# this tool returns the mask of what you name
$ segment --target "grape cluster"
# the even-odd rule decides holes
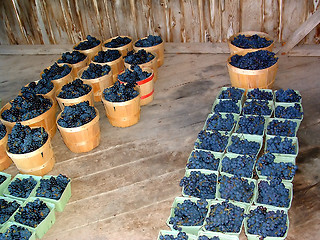
[[[205,199],[201,199],[196,202],[194,202],[190,200],[186,200],[182,203],[177,203],[177,205],[174,209],[174,214],[171,218],[170,216],[169,224],[172,224],[174,229],[177,230],[181,231],[183,229],[179,226],[202,226],[208,210],[207,205],[208,207],[208,203]]]
[[[151,73],[147,72],[148,71],[144,71],[137,65],[133,65],[135,66],[131,66],[131,71],[130,69],[126,69],[125,72],[119,75],[118,74],[118,79],[123,82],[130,83],[128,82],[136,83],[142,80],[146,79],[151,76]]]
[[[255,158],[251,156],[244,155],[240,155],[236,157],[232,158],[230,158],[226,155],[222,160],[221,171],[227,173],[237,176],[251,178],[255,161]]]
[[[186,233],[184,232],[179,232],[176,237],[173,235],[168,234],[164,235],[160,235],[160,240],[188,240],[188,237]]]
[[[270,182],[266,181],[260,181],[258,185],[258,194],[257,203],[265,204],[274,206],[279,207],[284,207],[288,208],[290,203],[289,193],[289,189],[285,187],[285,186],[281,181],[281,179],[277,178],[273,178]]]
[[[143,64],[149,62],[155,58],[155,56],[151,53],[147,52],[143,49],[140,50],[136,52],[132,51],[128,52],[126,57],[125,58],[125,62],[132,65],[136,65]]]
[[[270,135],[276,135],[288,137],[295,137],[296,133],[297,125],[297,123],[289,120],[281,121],[275,119],[270,122],[269,123],[267,127],[267,134]]]
[[[289,89],[285,90],[281,89],[276,91],[276,102],[286,102],[291,103],[296,102],[300,102],[301,98],[301,96],[296,92],[292,89]]]
[[[260,100],[252,99],[254,100],[246,101],[243,108],[243,113],[249,115],[271,115],[272,111],[272,109],[268,106],[269,102],[265,100]]]
[[[180,182],[180,186],[183,187],[184,191],[185,194],[194,197],[209,199],[214,199],[216,194],[217,176],[215,173],[207,174],[205,174],[199,171],[191,171],[189,176],[186,176],[182,178]]]
[[[19,207],[19,208],[18,212],[14,215],[14,219],[15,221],[24,225],[29,226],[35,228],[45,219],[50,212],[50,208],[42,201],[38,199],[34,199],[36,200],[29,202],[23,207],[23,206]]]
[[[223,201],[225,202],[215,204],[210,206],[209,214],[205,221],[206,221],[205,225],[205,230],[209,231],[218,232],[231,232],[236,233],[240,232],[243,220],[245,216],[245,214],[244,209],[226,201]]]
[[[241,178],[234,176],[229,177],[225,175],[221,175],[223,176],[219,176],[219,181],[218,179],[219,187],[220,185],[219,191],[221,198],[228,200],[232,200],[237,201],[249,203],[253,197],[255,188],[255,186],[254,182],[249,182],[247,179]]]
[[[197,240],[220,240],[220,238],[215,236],[211,238],[210,238],[206,236],[199,236]]]
[[[294,143],[293,144],[293,139],[289,139],[286,137],[283,138],[283,140],[280,136],[276,136],[267,140],[267,145],[266,152],[284,154],[296,154],[296,147]]]
[[[86,58],[86,55],[78,51],[74,51],[72,52],[67,52],[63,53],[61,58],[56,61],[59,63],[65,63],[74,64],[78,63],[82,61]]]
[[[42,73],[41,78],[46,79],[54,80],[62,78],[67,75],[71,72],[72,68],[66,64],[65,64],[62,66],[60,66],[56,63],[49,67],[51,68],[45,69],[43,71],[43,75]]]
[[[231,141],[231,145],[228,147],[228,151],[234,153],[240,154],[257,155],[260,149],[260,143],[255,141],[250,141],[246,139],[241,140],[241,138],[237,136],[232,136]]]
[[[265,118],[262,116],[252,116],[248,115],[246,116],[242,116],[239,118],[238,127],[236,133],[248,134],[257,135],[263,135],[265,122]]]
[[[67,177],[61,174],[60,174],[56,177],[51,176],[49,179],[41,179],[40,181],[40,185],[37,189],[36,193],[36,197],[41,197],[48,198],[56,200],[59,200],[65,189],[70,181]]]
[[[215,158],[215,156],[211,153],[206,151],[198,150],[194,150],[191,154],[189,160],[187,164],[187,168],[190,169],[205,169],[217,171],[218,170],[219,162],[220,162],[219,158]]]
[[[57,122],[61,127],[68,128],[72,128],[81,126],[88,123],[93,120],[96,116],[96,112],[94,108],[95,107],[90,106],[88,101],[84,101],[86,102],[81,102],[75,105],[67,106],[65,106],[65,107],[59,118]]]
[[[23,198],[28,198],[30,194],[37,184],[37,181],[31,176],[27,178],[17,178],[8,185],[8,190],[11,196]]]
[[[4,199],[0,199],[0,224],[2,224],[6,222],[19,207],[21,205],[18,202],[14,201],[7,201]]]
[[[73,48],[76,50],[87,50],[93,48],[97,46],[101,43],[101,41],[90,35],[87,35],[86,40],[81,42],[76,46]]]
[[[16,122],[25,121],[36,117],[40,115],[48,110],[52,107],[52,102],[48,99],[43,97],[43,96],[30,92],[24,92],[11,101],[10,100],[11,107],[8,109],[4,110],[1,116],[4,120],[11,122]]]
[[[271,211],[267,211],[266,207],[259,206],[255,209],[250,211],[248,215],[247,224],[248,233],[261,236],[262,238],[271,237],[283,237],[288,229],[287,222],[287,214],[282,210]]]
[[[214,112],[222,112],[231,113],[235,113],[239,114],[240,113],[240,109],[238,105],[236,100],[222,100],[214,106]]]
[[[237,88],[233,87],[229,87],[226,89],[224,89],[218,97],[218,99],[226,99],[237,100],[235,101],[241,100],[242,97],[244,93],[244,90],[242,89]]]
[[[114,86],[104,89],[103,94],[105,100],[112,102],[123,102],[128,101],[138,96],[139,94],[139,92],[134,88],[135,84],[131,83],[131,82],[127,84],[123,84],[118,81],[113,85]]]
[[[88,68],[82,72],[81,78],[86,79],[93,79],[98,78],[102,76],[106,75],[111,71],[111,67],[107,65],[108,64],[101,66],[103,65],[98,64],[90,63]]]
[[[54,85],[51,81],[50,79],[42,79],[37,82],[32,82],[27,85],[29,86],[23,87],[22,86],[21,93],[28,92],[33,92],[36,94],[46,94],[51,91],[54,87]]]
[[[231,131],[236,122],[236,121],[233,114],[226,114],[224,118],[218,111],[217,113],[215,113],[207,120],[206,125],[206,130],[210,130],[227,131]]]
[[[72,99],[77,98],[83,96],[87,94],[91,91],[92,87],[90,85],[86,84],[84,84],[82,80],[78,79],[64,85],[58,95],[59,98],[66,99]]]
[[[249,36],[245,36],[244,34],[240,34],[237,36],[233,38],[235,39],[231,41],[232,44],[240,48],[249,49],[253,49],[264,48],[270,46],[273,42],[272,40],[268,40],[264,37],[262,37],[256,34]]]
[[[111,49],[104,51],[100,51],[99,50],[98,55],[95,56],[93,60],[95,62],[102,63],[111,62],[120,58],[121,57],[121,53],[117,50],[109,50]]]
[[[6,128],[4,124],[0,123],[0,140],[5,137],[5,136],[7,132]],[[0,177],[1,179],[1,174]]]
[[[268,68],[275,64],[278,60],[278,57],[275,56],[275,53],[265,50],[259,50],[257,51],[248,53],[243,56],[236,54],[231,57],[231,59],[230,64],[235,67],[242,69],[251,70],[258,70]]]
[[[227,135],[223,135],[219,132],[215,130],[211,132],[205,131],[202,130],[198,135],[197,141],[195,143],[195,147],[201,149],[213,151],[218,152],[224,152],[228,142],[228,137]]]
[[[0,234],[0,240],[27,240],[31,238],[32,232],[30,231],[26,228],[22,226],[17,226],[19,225],[12,224],[5,232],[1,233]]]
[[[250,91],[248,91],[247,96],[248,99],[252,99],[265,100],[271,101],[273,100],[273,96],[272,92],[263,90],[263,89],[256,88]]]
[[[131,41],[131,39],[127,37],[123,37],[119,36],[118,37],[113,39],[109,42],[105,43],[104,46],[110,48],[116,48],[124,46],[130,43]]]
[[[11,132],[8,136],[8,152],[15,154],[23,154],[35,151],[41,147],[47,142],[48,138],[48,134],[43,127],[36,128],[32,128],[32,130],[29,126],[25,126],[18,122],[14,126]]]
[[[0,174],[0,185],[8,178],[6,176]]]
[[[149,47],[157,45],[162,43],[162,41],[161,36],[157,36],[149,35],[148,37],[143,39],[139,39],[135,44],[136,47]]]
[[[275,109],[275,117],[278,118],[295,119],[302,119],[304,113],[302,111],[301,105],[299,104],[294,104],[294,106],[290,106],[286,107],[282,106],[277,106]]]
[[[257,162],[257,171],[261,171],[261,175],[266,176],[270,178],[279,178],[287,180],[289,180],[293,178],[298,168],[297,166],[292,163],[286,162],[280,162],[278,163],[274,161],[275,157],[272,153],[266,153],[260,157]]]

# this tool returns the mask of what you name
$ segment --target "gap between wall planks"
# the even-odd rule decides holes
[[[0,55],[58,55],[68,51],[72,51],[73,44],[66,44],[64,45],[0,45]],[[165,43],[165,53],[170,54],[188,54],[192,53],[197,54],[226,54],[230,53],[227,43]],[[287,56],[312,56],[316,57],[320,56],[320,45],[300,45],[302,46],[297,46],[287,53]],[[274,52],[276,52],[280,49],[281,45],[279,44],[275,44]]]

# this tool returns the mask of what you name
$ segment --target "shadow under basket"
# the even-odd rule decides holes
[[[99,117],[99,113],[97,109],[95,108],[96,113],[96,117],[90,121],[90,122],[79,127],[68,128],[62,127],[57,123],[58,128],[66,146],[73,152],[78,153],[84,152],[88,152],[97,147],[100,143],[100,132]],[[61,113],[60,113],[57,118],[57,122],[60,117]]]
[[[140,92],[139,95],[132,99],[128,101],[122,102],[112,102],[108,101],[103,97],[102,96],[102,101],[104,105],[106,113],[106,117],[107,116],[110,123],[112,125],[116,127],[128,127],[138,123],[138,122],[140,118]]]
[[[128,36],[119,36],[123,38],[125,37],[128,37],[131,41],[131,42],[127,44],[120,47],[113,48],[109,47],[106,47],[105,44],[112,41],[112,40],[118,38],[116,37],[120,37],[118,36],[115,37],[107,39],[104,43],[103,41],[102,49],[103,51],[112,50],[117,50],[121,53],[122,57],[124,57],[126,56],[128,52],[133,50],[132,38]]]
[[[38,116],[34,118],[24,121],[19,122],[23,125],[26,125],[32,128],[39,127],[44,127],[45,129],[48,133],[51,138],[55,135],[57,128],[55,120],[56,113],[57,109],[57,105],[53,104],[50,109]],[[10,122],[5,120],[1,118],[2,123],[6,126],[8,132],[10,133],[16,122]],[[0,112],[0,116],[1,116],[3,112],[11,107],[10,101],[2,108]],[[52,102],[52,99],[49,100]]]
[[[52,148],[50,139],[49,137],[45,144],[38,149],[34,151],[29,153],[19,154],[14,154],[7,151],[8,156],[10,157],[18,169],[22,174],[26,174],[33,175],[42,176],[46,174],[51,171],[54,166],[55,162],[55,157]]]
[[[134,50],[137,51],[144,49],[144,50],[148,52],[155,53],[157,56],[157,66],[160,67],[163,65],[164,61],[164,43],[163,41],[159,44],[153,46],[147,47],[138,47],[134,45],[140,40],[136,40],[133,45]],[[147,37],[146,38],[142,38],[142,39],[146,39]]]
[[[5,136],[0,140],[0,171],[2,171],[10,166],[12,162],[10,158],[7,154],[6,149],[8,137],[8,131]]]
[[[243,88],[247,90],[250,89],[255,88],[270,89],[273,87],[278,67],[278,61],[273,65],[268,68],[257,70],[252,70],[242,69],[235,67],[230,64],[231,59],[232,55],[228,59],[227,65],[230,78],[231,84],[234,87]],[[235,54],[242,55],[242,56],[246,54],[246,52],[239,52]]]

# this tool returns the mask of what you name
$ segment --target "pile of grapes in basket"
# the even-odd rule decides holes
[[[166,223],[170,227],[171,231],[163,230],[159,232],[158,239],[187,239],[210,240],[239,239],[240,232],[244,230],[247,237],[261,239],[268,237],[275,237],[279,239],[285,239],[289,230],[288,211],[291,206],[293,195],[293,181],[297,168],[295,160],[299,150],[298,145],[297,132],[303,117],[300,92],[291,89],[274,91],[267,89],[249,89],[246,93],[245,89],[230,87],[222,87],[219,92],[207,117],[202,130],[198,134],[194,147],[187,160],[185,176],[181,179],[182,197],[176,197],[171,208],[171,213]]]

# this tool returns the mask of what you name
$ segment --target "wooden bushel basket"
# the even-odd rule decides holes
[[[55,135],[57,128],[56,124],[55,119],[57,108],[57,107],[54,103],[49,110],[34,118],[24,121],[19,122],[23,125],[27,125],[30,127],[44,127],[45,129],[48,133],[51,138]],[[16,122],[10,122],[5,120],[1,118],[2,123],[6,126],[8,132],[12,132],[11,131]],[[0,118],[4,110],[5,111],[11,107],[11,106],[10,102],[9,102],[5,105],[4,105],[0,112]],[[50,101],[52,102],[51,98]]]
[[[247,89],[258,88],[271,89],[273,86],[275,79],[278,67],[278,60],[275,64],[268,68],[259,70],[250,70],[242,69],[235,67],[230,64],[231,59],[232,55],[228,59],[227,65],[230,78],[232,87],[235,87]],[[239,52],[235,54],[242,55],[242,56],[246,54],[247,52],[243,51],[245,52]]]
[[[73,78],[76,78],[79,70],[80,70],[85,67],[89,65],[90,60],[88,56],[85,56],[87,57],[83,60],[79,62],[74,64],[66,63],[56,63],[60,66],[65,65],[63,64],[67,64],[72,67],[72,71],[71,72],[73,76]]]
[[[81,102],[88,101],[90,106],[94,106],[94,98],[93,89],[91,85],[91,89],[89,93],[80,97],[71,99],[66,99],[58,97],[58,96],[62,89],[60,87],[60,89],[56,91],[56,98],[59,105],[62,111],[63,111],[65,106],[69,106],[77,104]]]
[[[8,155],[7,154],[6,150],[8,138],[8,130],[6,134],[0,141],[0,171],[2,171],[10,166],[12,162]]]
[[[82,40],[84,41],[80,41],[80,42],[73,46],[73,50],[76,51],[78,51],[86,55],[89,59],[90,62],[92,58],[100,51],[101,51],[102,43],[101,39],[100,41],[100,44],[92,48],[84,50],[76,50],[75,47],[81,43],[86,41],[88,40]]]
[[[92,79],[87,79],[81,78],[82,73],[89,67],[85,67],[78,72],[78,78],[82,80],[84,83],[89,85],[92,87],[94,100],[96,102],[100,102],[103,90],[108,87],[113,85],[113,79],[112,68],[110,71],[107,75],[102,76],[98,78]],[[89,104],[92,106],[94,105]]]
[[[83,126],[71,128],[66,128],[62,127],[57,123],[57,125],[64,142],[69,149],[73,152],[77,153],[86,152],[90,151],[95,148],[100,144],[100,132],[99,117],[99,113],[97,109],[95,108],[96,113],[96,117],[91,121]],[[61,113],[57,117],[56,121],[58,121],[59,117],[60,119]]]
[[[54,84],[55,88],[55,91],[60,88],[64,85],[68,83],[73,81],[74,77],[74,75],[72,67],[70,64],[66,64],[71,67],[71,69],[70,73],[63,77],[59,79],[52,80],[50,81]],[[42,71],[40,75],[41,79],[44,72]],[[59,66],[61,66],[65,64],[60,64],[58,63]],[[46,68],[49,69],[49,68],[50,67]]]
[[[245,32],[240,32],[233,35],[227,40],[230,52],[231,56],[232,55],[235,53],[240,52],[242,51],[246,53],[261,50],[267,50],[272,52],[274,45],[274,40],[272,44],[267,47],[254,49],[252,48],[247,49],[243,48],[240,48],[236,46],[231,43],[234,39],[236,36],[240,35],[251,36],[256,34],[261,37],[265,37],[268,40],[273,40],[267,33],[261,32],[252,31],[249,31]]]
[[[149,47],[139,47],[135,46],[136,42],[140,40],[139,38],[138,40],[134,42],[133,47],[133,48],[135,51],[139,51],[139,50],[143,49],[148,52],[155,53],[157,56],[157,66],[160,67],[163,65],[164,61],[164,42],[161,43],[157,45]],[[143,39],[147,38],[146,36],[145,38],[141,38]]]
[[[132,99],[128,101],[124,102],[113,102],[107,101],[102,95],[102,101],[110,124],[116,127],[128,127],[138,123],[138,122],[140,118],[140,92],[139,95]]]
[[[111,38],[107,40],[104,43],[103,41],[102,49],[103,51],[110,50],[117,50],[121,53],[122,57],[125,57],[126,56],[128,52],[133,50],[132,38],[128,36],[117,36],[112,38]],[[123,46],[115,48],[110,48],[105,46],[105,44],[112,41],[112,40],[117,38],[118,37],[123,37],[121,38],[128,37],[131,41],[131,42]]]
[[[153,70],[154,76],[154,82],[156,82],[158,77],[158,69],[157,58],[157,54],[153,53],[152,54],[156,57],[150,61],[146,63],[140,64],[139,65],[140,68],[151,68]],[[131,64],[124,62],[125,66],[127,69],[131,69]]]
[[[26,174],[37,175],[42,176],[51,171],[55,163],[55,157],[52,148],[50,138],[49,136],[45,144],[38,149],[34,151],[29,153],[19,154],[15,154],[8,152],[8,147],[7,149],[7,153],[21,173]]]

